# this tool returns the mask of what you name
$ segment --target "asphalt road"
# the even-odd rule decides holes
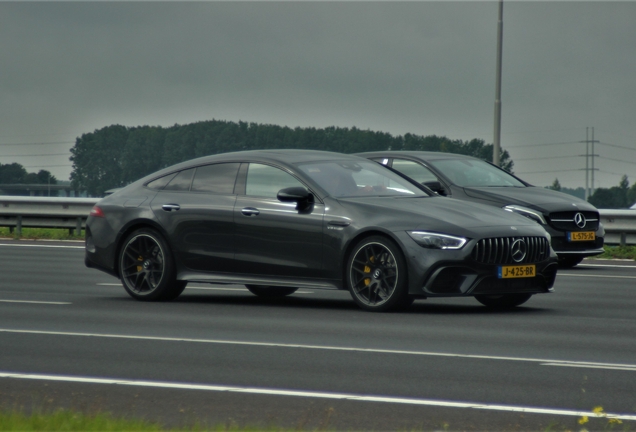
[[[118,415],[141,417],[174,426],[186,423],[279,425],[307,429],[384,430],[487,430],[601,429],[607,426],[610,418],[592,418],[595,406],[624,422],[619,429],[636,430],[636,263],[627,261],[586,261],[575,269],[559,271],[555,294],[537,295],[523,306],[510,311],[490,311],[472,299],[421,300],[405,312],[378,314],[360,311],[346,292],[301,290],[285,299],[259,299],[240,286],[191,284],[177,301],[166,303],[142,303],[129,298],[116,278],[84,267],[82,243],[0,241],[0,408],[51,409],[66,407],[92,412],[108,411]],[[591,422],[583,426],[577,422],[586,414]]]

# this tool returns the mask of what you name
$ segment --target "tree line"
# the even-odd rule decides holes
[[[22,165],[17,163],[5,164],[0,163],[0,184],[53,184],[51,185],[57,184],[57,180],[55,176],[52,176],[50,172],[46,170],[41,170],[36,173],[34,172],[29,173]]]
[[[436,151],[465,154],[492,161],[493,146],[480,139],[473,139],[469,141],[453,140],[435,135],[425,136],[410,134],[395,136],[388,133],[352,128],[329,127],[323,128],[293,128],[264,124],[210,120],[190,124],[167,127],[146,126],[132,127],[113,125],[80,136],[71,150],[73,167],[70,179],[74,188],[84,190],[91,196],[100,196],[108,189],[121,187],[162,168],[187,160],[202,156],[235,151],[262,149],[308,149],[350,153],[391,149],[396,150],[413,150]],[[512,173],[513,163],[507,151],[501,151],[501,166]]]
[[[592,195],[588,197],[588,202],[600,209],[615,209],[628,208],[636,202],[636,183],[630,187],[627,175],[623,175],[618,185],[608,188],[597,188]],[[560,191],[584,198],[585,190],[580,187],[574,190],[562,188],[557,178],[549,188],[555,190]],[[577,191],[573,194],[571,191]]]

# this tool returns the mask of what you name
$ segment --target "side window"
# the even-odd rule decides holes
[[[146,184],[147,187],[153,189],[160,190],[164,188],[176,174],[177,173],[171,173],[171,174],[161,177]]]
[[[234,191],[234,187],[240,163],[223,163],[197,167],[192,184],[191,191],[224,194],[232,194]]]
[[[407,160],[399,159],[394,159],[393,162],[392,167],[396,170],[404,174],[419,183],[422,183],[430,181],[438,181],[438,179],[430,170],[419,163]]]
[[[281,189],[291,187],[306,187],[301,183],[288,173],[277,168],[266,165],[251,163],[248,169],[246,183],[246,195],[251,196],[258,196],[272,198],[276,198],[277,194]]]
[[[189,191],[192,179],[192,176],[195,170],[194,168],[185,170],[178,173],[167,185],[163,190],[180,191]]]

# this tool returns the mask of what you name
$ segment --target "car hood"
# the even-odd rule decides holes
[[[585,201],[570,195],[548,189],[531,186],[529,187],[468,187],[464,188],[466,195],[475,198],[486,200],[502,206],[509,205],[519,205],[528,207],[546,213],[561,211],[574,211],[578,210],[587,211],[598,211],[595,207]]]
[[[375,223],[392,230],[427,230],[471,237],[488,235],[497,236],[509,235],[512,229],[518,235],[547,235],[544,229],[538,224],[522,216],[491,206],[443,197],[407,198],[367,197],[359,198],[339,199],[340,203],[351,210],[351,214],[357,213],[375,219]]]

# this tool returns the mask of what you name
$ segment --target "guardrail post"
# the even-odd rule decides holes
[[[81,236],[82,224],[82,219],[81,217],[77,217],[76,221],[76,234],[77,236]]]
[[[20,215],[17,216],[16,231],[16,236],[20,237],[22,234],[22,216]]]
[[[624,231],[622,234],[621,232],[620,245],[622,247],[626,246],[626,243],[627,235]]]

